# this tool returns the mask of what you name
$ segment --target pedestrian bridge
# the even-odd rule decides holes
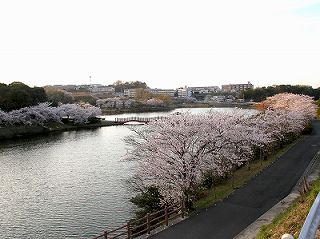
[[[118,124],[123,124],[133,122],[143,123],[147,123],[153,121],[161,120],[166,118],[167,117],[159,116],[157,117],[131,117],[119,118],[115,118],[115,120],[114,122]]]

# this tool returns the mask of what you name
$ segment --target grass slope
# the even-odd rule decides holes
[[[266,160],[257,160],[250,163],[250,171],[247,166],[243,166],[234,173],[234,180],[230,178],[225,180],[214,188],[209,189],[200,191],[199,194],[200,195],[199,199],[194,202],[193,207],[195,209],[188,213],[192,215],[200,211],[213,205],[217,202],[225,198],[229,195],[236,189],[245,185],[248,181],[254,177],[265,168],[272,164],[274,162],[282,155],[289,150],[290,146],[291,147],[298,142],[296,141],[281,149],[275,154],[271,156]],[[233,181],[235,182],[233,186]]]
[[[288,233],[292,235],[296,238],[298,238],[300,232],[304,222],[311,207],[320,190],[320,178],[313,183],[312,189],[305,198],[299,197],[288,210],[280,214],[275,218],[271,224],[263,226],[256,239],[279,239],[283,234]],[[317,238],[320,238],[319,234]]]

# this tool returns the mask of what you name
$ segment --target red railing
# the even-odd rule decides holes
[[[138,122],[142,122],[146,123],[151,121],[164,119],[166,117],[159,116],[157,117],[133,117],[119,118],[115,118],[115,122],[123,123],[128,122],[134,121]]]
[[[184,218],[185,214],[185,209],[184,205],[179,207],[175,206],[166,207],[163,209],[153,213],[148,213],[146,216],[139,219],[133,219],[129,220],[126,224],[110,231],[105,231],[100,235],[93,238],[94,239],[104,238],[105,239],[113,239],[117,238],[126,239],[131,239],[146,234],[150,234],[152,230],[153,230],[161,226],[168,226],[169,222],[179,217]]]

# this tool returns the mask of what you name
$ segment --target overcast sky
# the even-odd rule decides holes
[[[182,86],[201,86],[251,82],[256,86],[264,86],[276,84],[302,84],[320,88],[320,1],[302,0],[229,0],[209,1],[195,0],[191,1],[163,0],[159,1],[147,0],[56,0],[52,1],[42,0],[0,0],[0,82],[5,83],[20,81],[32,86],[40,86],[56,84],[90,84],[89,76],[92,75],[92,83],[111,84],[117,80],[130,81],[145,81],[150,87],[165,88],[174,88]]]

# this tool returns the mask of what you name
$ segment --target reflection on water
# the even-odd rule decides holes
[[[134,162],[125,162],[120,159],[127,152],[122,138],[131,133],[127,126],[113,126],[90,130],[83,130],[44,135],[25,139],[13,140],[0,143],[0,238],[89,238],[103,231],[121,225],[132,217],[133,206],[128,200],[133,196],[124,183],[135,171]],[[126,114],[107,117],[126,117],[133,116],[150,117],[169,114],[165,112],[160,113]],[[191,113],[200,113],[209,109],[192,109]],[[186,111],[191,109],[182,109]]]
[[[113,120],[116,118],[122,118],[138,116],[141,117],[148,117],[165,116],[179,112],[180,113],[185,112],[189,112],[193,114],[197,114],[211,112],[219,112],[232,111],[235,109],[233,108],[180,108],[167,112],[157,112],[137,113],[127,113],[115,115],[107,115],[103,117],[107,120]],[[250,112],[253,110],[248,110],[244,109],[244,111]]]
[[[118,127],[107,127],[95,130],[66,132],[28,139],[22,139],[1,144],[0,151],[0,238],[52,238],[89,237],[95,235],[104,229],[121,224],[131,217],[132,206],[128,200],[131,196],[124,182],[134,171],[134,164],[121,161],[121,157],[126,153],[122,138],[130,133],[129,129],[124,126]]]

